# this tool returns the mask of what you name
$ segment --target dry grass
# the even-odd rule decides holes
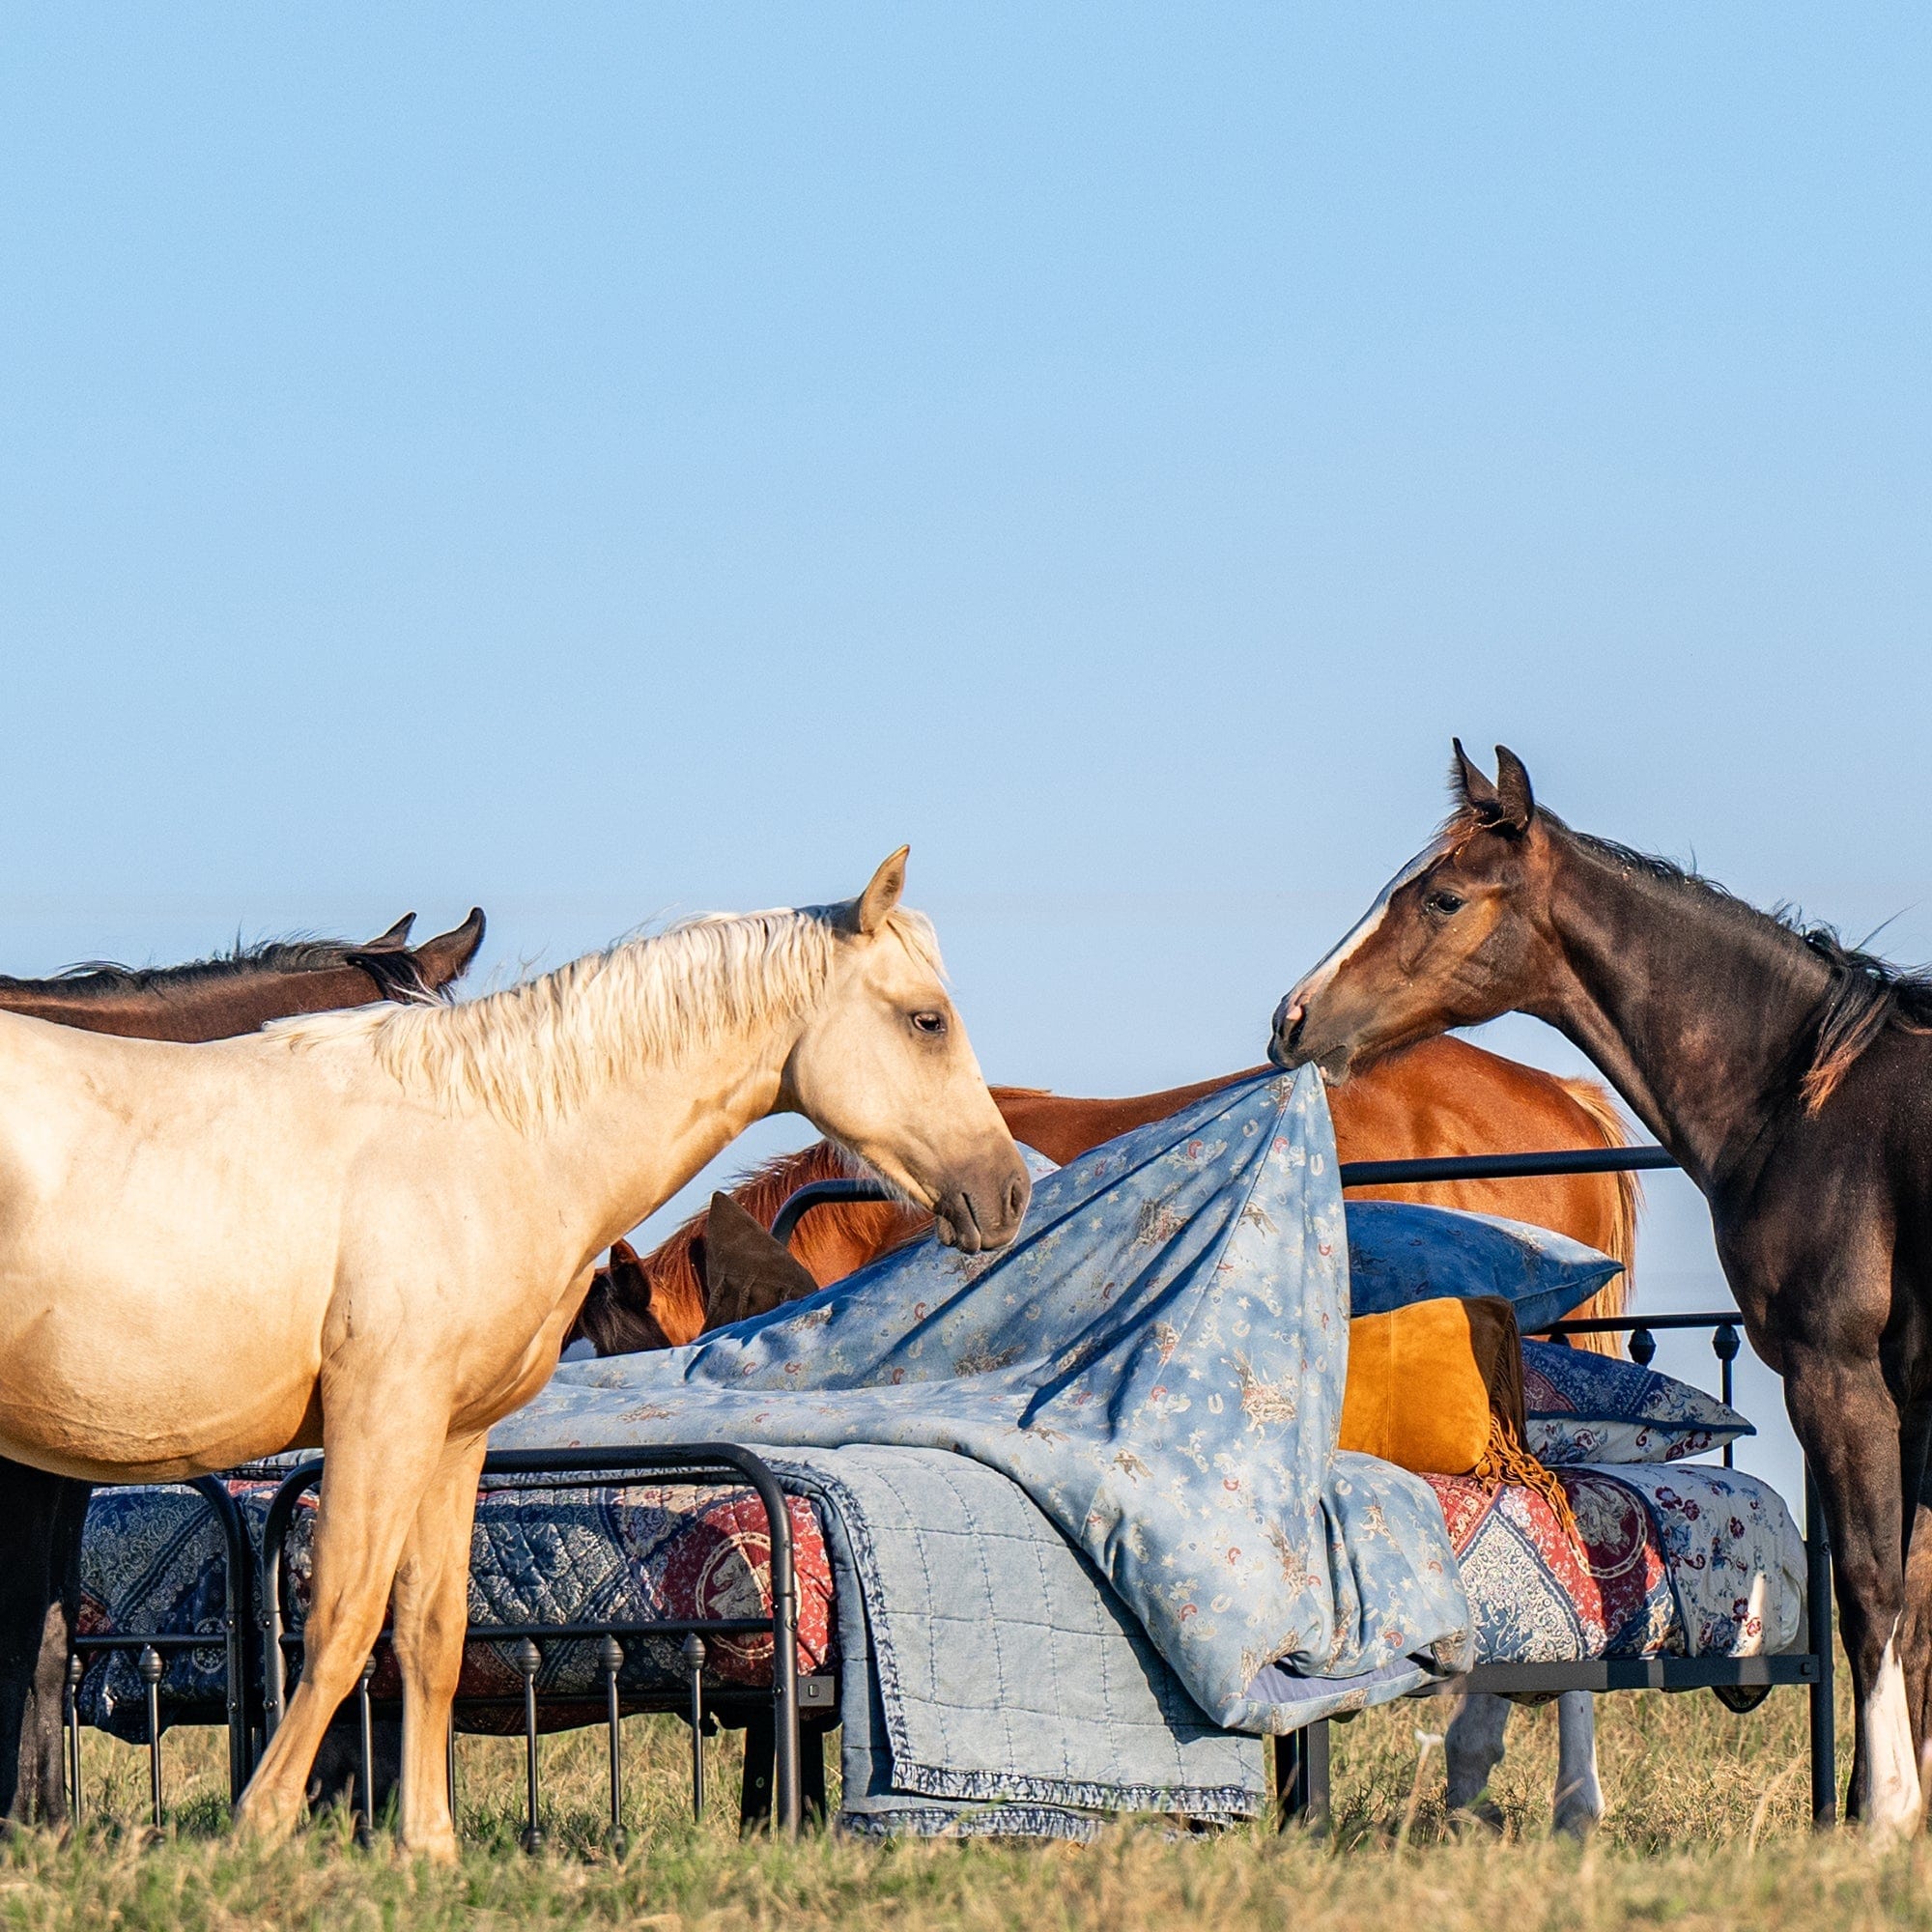
[[[632,1851],[620,1861],[603,1851],[605,1790],[600,1732],[546,1741],[549,1852],[533,1861],[517,1850],[522,1800],[520,1748],[511,1741],[463,1739],[459,1765],[466,1859],[454,1872],[432,1871],[384,1847],[356,1851],[339,1818],[326,1819],[287,1850],[263,1856],[219,1834],[225,1804],[218,1739],[180,1732],[168,1740],[169,1837],[151,1848],[140,1832],[98,1824],[71,1847],[28,1834],[0,1853],[0,1920],[20,1925],[412,1927],[601,1924],[663,1927],[943,1927],[1125,1932],[1183,1923],[1219,1927],[1456,1928],[1492,1932],[1679,1923],[1688,1927],[1932,1925],[1932,1848],[1877,1856],[1851,1833],[1819,1840],[1808,1832],[1803,1694],[1783,1690],[1747,1718],[1732,1717],[1708,1696],[1622,1696],[1602,1702],[1601,1753],[1611,1816],[1588,1851],[1549,1839],[1546,1824],[1555,1753],[1553,1711],[1518,1719],[1496,1792],[1509,1825],[1503,1840],[1445,1828],[1439,1750],[1417,1778],[1417,1728],[1439,1729],[1442,1706],[1406,1703],[1336,1731],[1336,1833],[1332,1845],[1254,1830],[1212,1840],[1174,1839],[1154,1829],[1123,1829],[1093,1848],[739,1842],[735,1834],[736,1739],[709,1745],[714,1815],[698,1828],[689,1820],[688,1733],[669,1719],[634,1719],[626,1728]],[[89,1736],[90,1816],[139,1819],[147,1791],[142,1754]]]

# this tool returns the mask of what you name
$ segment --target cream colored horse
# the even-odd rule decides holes
[[[696,921],[461,1008],[384,1008],[289,1022],[237,1041],[185,1047],[103,1037],[0,1013],[0,1455],[93,1480],[172,1480],[297,1445],[326,1448],[304,1673],[240,1808],[244,1825],[277,1836],[296,1822],[316,1744],[375,1641],[393,1583],[395,1648],[404,1682],[403,1839],[430,1855],[455,1856],[443,1768],[444,1734],[460,1665],[474,1493],[489,1429],[548,1380],[602,1249],[653,1209],[756,1118],[797,1110],[938,1215],[942,1236],[970,1251],[1010,1240],[1029,1196],[1025,1172],[943,989],[930,926],[901,909],[903,850],[847,905]]]

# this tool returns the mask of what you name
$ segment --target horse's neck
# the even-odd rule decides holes
[[[211,1025],[212,1008],[187,990],[168,994],[142,988],[115,988],[90,992],[58,984],[0,983],[0,1009],[78,1030],[128,1038],[190,1042],[221,1037],[255,1029],[269,1013],[240,1026]]]
[[[798,1021],[773,1018],[741,1032],[722,1030],[634,1079],[612,1084],[545,1128],[545,1152],[590,1256],[634,1228],[727,1147],[750,1123],[770,1114],[780,1098],[784,1065],[799,1030]]]
[[[1550,911],[1568,972],[1539,1013],[1587,1053],[1654,1133],[1702,1185],[1755,1142],[1770,1110],[1791,1085],[1796,1048],[1829,984],[1829,971],[1767,920],[1719,900],[1698,886],[1631,870],[1606,854],[1557,834],[1560,841]]]
[[[373,981],[355,966],[329,969],[281,970],[91,990],[82,982],[0,981],[0,1009],[87,1031],[128,1037],[191,1042],[214,1040],[251,1032],[272,1019],[366,1004],[376,995]]]

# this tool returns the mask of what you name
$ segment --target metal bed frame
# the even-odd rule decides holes
[[[225,1542],[223,1627],[219,1639],[201,1633],[120,1633],[75,1636],[69,1656],[63,1703],[64,1753],[71,1819],[76,1830],[83,1821],[83,1786],[78,1695],[88,1657],[115,1651],[134,1652],[145,1689],[152,1821],[157,1830],[162,1820],[159,1687],[166,1666],[161,1653],[211,1649],[219,1641],[224,1651],[224,1696],[229,1744],[231,1795],[238,1798],[250,1770],[247,1719],[247,1620],[252,1604],[253,1551],[241,1513],[221,1477],[210,1475],[194,1479],[188,1484],[212,1505]],[[96,1490],[144,1488],[138,1484],[97,1484]]]
[[[469,1624],[465,1642],[513,1643],[521,1676],[526,1814],[523,1842],[533,1853],[543,1845],[537,1719],[541,1700],[536,1686],[544,1643],[596,1643],[604,1684],[609,1750],[610,1837],[623,1843],[621,1718],[627,1711],[672,1708],[692,1723],[694,1813],[702,1818],[705,1798],[702,1740],[720,1716],[736,1715],[749,1728],[745,1806],[748,1823],[759,1817],[758,1743],[768,1724],[775,1771],[762,1806],[787,1835],[798,1833],[802,1811],[799,1677],[796,1668],[797,1597],[789,1517],[777,1479],[761,1458],[735,1444],[705,1444],[502,1452],[485,1458],[483,1476],[512,1478],[516,1488],[581,1491],[645,1476],[706,1487],[751,1487],[765,1509],[770,1541],[771,1612],[764,1617],[594,1621],[567,1624]],[[263,1736],[271,1737],[285,1710],[286,1658],[301,1649],[301,1634],[285,1630],[281,1610],[281,1563],[301,1496],[323,1479],[320,1458],[298,1464],[280,1485],[269,1508],[259,1573],[259,1636],[263,1658]],[[721,1636],[768,1632],[775,1647],[771,1690],[703,1690],[706,1634]],[[687,1685],[675,1703],[663,1693],[622,1692],[619,1684],[627,1640],[681,1636]],[[355,1694],[363,1795],[375,1788],[370,1685],[377,1661],[370,1656]],[[458,1709],[499,1700],[458,1698]],[[454,1797],[454,1724],[448,1758]],[[822,1775],[812,1795],[823,1809]]]
[[[488,1456],[482,1473],[526,1488],[579,1491],[634,1482],[640,1476],[701,1486],[750,1488],[764,1506],[770,1542],[771,1611],[766,1617],[469,1625],[465,1641],[510,1643],[524,1684],[520,1697],[526,1776],[525,1849],[535,1852],[544,1844],[537,1716],[545,1703],[582,1708],[583,1694],[548,1698],[536,1689],[545,1644],[597,1643],[608,1730],[610,1841],[622,1849],[622,1716],[644,1710],[674,1711],[692,1725],[693,1812],[701,1819],[706,1804],[703,1740],[724,1722],[749,1732],[740,1817],[748,1831],[769,1823],[795,1835],[805,1812],[825,1813],[822,1736],[836,1707],[836,1679],[827,1671],[801,1678],[796,1667],[797,1596],[790,1521],[777,1480],[763,1459],[736,1444],[706,1444],[508,1452]],[[237,1503],[220,1476],[200,1477],[192,1485],[213,1506],[224,1536],[225,1690],[232,1800],[238,1798],[285,1712],[292,1660],[298,1673],[303,1635],[285,1627],[282,1606],[282,1562],[301,1500],[323,1479],[324,1460],[313,1457],[284,1471],[269,1506],[259,1559]],[[81,1734],[77,1696],[89,1655],[113,1650],[136,1653],[145,1689],[152,1823],[162,1826],[160,1687],[163,1652],[210,1648],[216,1639],[206,1634],[118,1632],[77,1638],[69,1664],[64,1715],[70,1800],[76,1825],[82,1816]],[[705,1638],[769,1633],[775,1648],[771,1689],[704,1686]],[[628,1641],[678,1636],[687,1680],[678,1692],[624,1690],[619,1684]],[[371,1827],[367,1795],[375,1789],[374,1711],[400,1710],[399,1701],[371,1697],[377,1657],[369,1657],[351,1700],[357,1731],[356,1828],[365,1838]],[[502,1698],[458,1698],[458,1710],[501,1705]],[[454,1721],[447,1753],[452,1799],[455,1791]]]
[[[711,1487],[748,1486],[760,1496],[770,1529],[772,1606],[767,1618],[469,1626],[466,1640],[517,1644],[526,1786],[526,1848],[543,1844],[536,1715],[545,1700],[582,1707],[583,1696],[546,1700],[535,1688],[545,1643],[598,1643],[609,1739],[611,1840],[623,1843],[620,1717],[634,1710],[676,1710],[692,1726],[694,1814],[705,1809],[702,1738],[722,1720],[749,1730],[740,1819],[748,1830],[769,1821],[790,1835],[808,1811],[824,1817],[823,1737],[838,1716],[835,1673],[796,1674],[796,1588],[789,1520],[777,1480],[761,1458],[739,1445],[709,1443],[656,1447],[513,1452],[489,1456],[483,1473],[552,1491],[605,1487],[645,1474]],[[1568,1663],[1489,1664],[1429,1686],[1416,1696],[1484,1691],[1535,1698],[1574,1690],[1807,1688],[1809,1706],[1810,1789],[1814,1822],[1836,1821],[1833,1685],[1831,1559],[1816,1486],[1805,1469],[1806,1652],[1776,1657],[1604,1659]],[[224,1630],[231,1788],[237,1798],[285,1710],[289,1661],[300,1654],[302,1634],[283,1627],[281,1560],[300,1498],[322,1480],[320,1458],[300,1463],[284,1476],[270,1506],[259,1562],[235,1501],[218,1476],[193,1483],[214,1507],[227,1545]],[[1664,1149],[1642,1147],[1341,1163],[1343,1188],[1676,1168]],[[73,1817],[80,1819],[80,1731],[76,1696],[88,1652],[137,1651],[147,1697],[153,1822],[161,1824],[160,1651],[210,1647],[207,1635],[119,1633],[79,1638],[70,1662],[65,1715]],[[1330,1720],[1273,1740],[1278,1824],[1325,1830],[1330,1810]],[[1626,1332],[1638,1364],[1652,1360],[1658,1330],[1709,1329],[1728,1404],[1741,1317],[1735,1311],[1558,1322],[1549,1333]],[[704,1633],[717,1636],[768,1631],[775,1646],[772,1690],[703,1690]],[[625,1641],[680,1635],[688,1683],[678,1695],[620,1691]],[[896,1198],[869,1179],[810,1182],[783,1203],[771,1231],[785,1245],[810,1208],[832,1202],[879,1202]],[[374,1788],[372,1654],[353,1697],[359,1746],[358,1828],[367,1833],[367,1794]],[[454,1723],[447,1761],[454,1797]]]

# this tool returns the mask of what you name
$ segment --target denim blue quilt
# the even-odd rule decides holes
[[[1000,1254],[965,1257],[927,1240],[818,1294],[676,1350],[564,1366],[538,1398],[494,1432],[497,1448],[712,1440],[831,1448],[859,1443],[953,1450],[1008,1476],[1093,1564],[1207,1715],[1229,1729],[1286,1730],[1335,1708],[1383,1700],[1468,1659],[1471,1617],[1438,1506],[1420,1477],[1337,1448],[1348,1337],[1348,1250],[1332,1131],[1319,1077],[1310,1069],[1249,1081],[1108,1145],[1038,1180],[1020,1237]]]

